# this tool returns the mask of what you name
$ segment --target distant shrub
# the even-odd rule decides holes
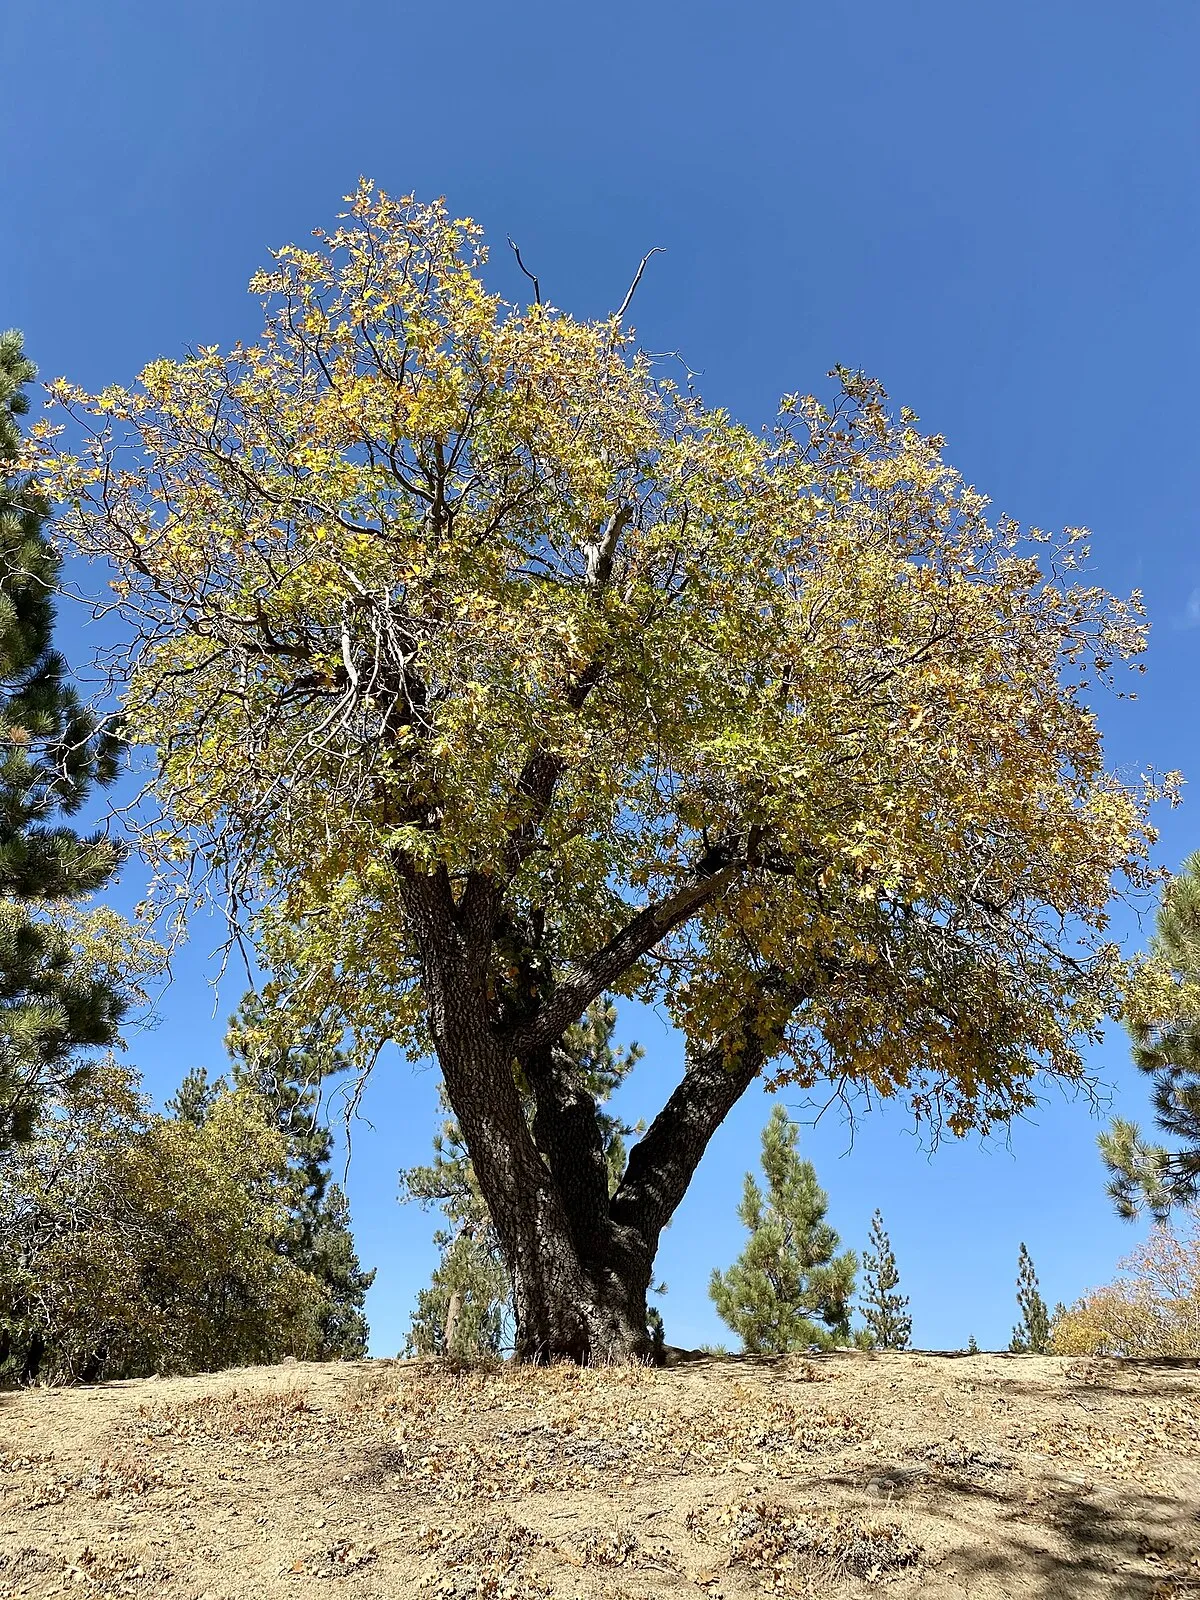
[[[47,1107],[29,1142],[7,1153],[0,1170],[0,1381],[89,1381],[154,1373],[196,1371],[317,1354],[327,1302],[320,1284],[283,1254],[292,1184],[284,1138],[268,1121],[264,1104],[247,1090],[219,1093],[202,1125],[150,1114],[133,1071],[111,1064]]]
[[[1182,1238],[1164,1225],[1155,1226],[1148,1240],[1121,1263],[1124,1276],[1112,1284],[1090,1292],[1053,1319],[1050,1344],[1054,1354],[1125,1356],[1200,1356],[1200,1210],[1191,1209]]]

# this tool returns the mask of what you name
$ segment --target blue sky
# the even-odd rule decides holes
[[[664,3],[518,7],[209,0],[205,5],[59,0],[0,15],[5,160],[0,164],[0,323],[21,325],[41,373],[95,385],[126,379],[151,357],[254,334],[256,307],[243,288],[268,249],[329,222],[361,172],[395,192],[442,195],[489,230],[495,286],[516,299],[524,290],[502,241],[512,233],[552,301],[586,318],[613,309],[645,249],[662,245],[639,291],[636,321],[649,348],[683,352],[706,398],[754,425],[769,421],[781,392],[817,388],[834,362],[866,368],[948,440],[948,456],[1006,512],[1042,526],[1091,526],[1096,578],[1114,590],[1144,589],[1154,631],[1138,702],[1101,706],[1111,763],[1133,778],[1148,765],[1200,772],[1194,695],[1200,639],[1200,506],[1193,398],[1198,359],[1200,10],[1186,1],[1022,0],[992,7],[940,0],[845,5]],[[873,1207],[884,1209],[922,1345],[1007,1341],[1019,1241],[1028,1243],[1051,1301],[1105,1279],[1138,1235],[1108,1212],[1089,1108],[1055,1095],[1005,1143],[921,1150],[901,1117],[881,1113],[850,1135],[831,1119],[804,1133],[846,1242],[861,1248]],[[393,1059],[381,1065],[364,1101],[349,1184],[362,1259],[380,1270],[370,1304],[376,1354],[399,1348],[413,1297],[432,1264],[431,1218],[395,1204],[396,1170],[428,1153],[437,1076]],[[734,1207],[770,1104],[752,1090],[716,1139],[660,1254],[668,1338],[687,1345],[722,1337],[705,1284],[740,1248]],[[206,956],[220,935],[201,922],[151,1030],[131,1037],[131,1054],[161,1099],[192,1064],[220,1065],[222,1021],[241,991],[235,978],[213,999]],[[649,1049],[629,1102],[635,1114],[656,1109],[679,1066],[680,1048],[653,1014],[628,1012],[621,1025]],[[1116,1029],[1093,1058],[1119,1109],[1141,1115],[1147,1101]],[[1160,818],[1165,863],[1200,846],[1196,798]],[[86,662],[91,637],[78,614],[64,614],[62,636],[74,661]],[[1136,921],[1120,915],[1119,931],[1138,942]]]

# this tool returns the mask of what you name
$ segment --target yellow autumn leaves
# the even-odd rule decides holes
[[[879,387],[849,372],[833,405],[790,395],[773,430],[754,433],[678,389],[613,318],[585,324],[549,306],[509,307],[483,287],[480,230],[412,197],[394,199],[362,185],[341,228],[307,250],[283,249],[252,285],[268,315],[254,346],[151,364],[136,390],[57,394],[93,431],[77,457],[40,432],[40,473],[78,549],[112,562],[121,602],[144,640],[127,692],[132,727],[159,752],[158,787],[178,829],[219,860],[314,997],[343,997],[351,1021],[421,1043],[420,944],[394,893],[399,874],[445,870],[458,895],[476,874],[502,883],[507,916],[552,929],[555,964],[582,962],[647,902],[676,890],[712,842],[761,839],[732,884],[626,974],[624,986],[660,997],[696,1037],[716,1032],[763,967],[837,975],[798,1012],[785,1069],[804,1079],[827,1070],[912,1095],[964,1125],[1019,1103],[1036,1065],[1078,1073],[1077,1033],[1118,1002],[1119,966],[1100,936],[1114,873],[1146,881],[1146,797],[1108,775],[1086,688],[1142,648],[1140,608],[1069,580],[1079,541],[1031,542],[958,477],[908,411],[893,423]],[[544,814],[532,804],[529,772],[556,773]],[[513,866],[513,839],[528,827],[533,840]]]

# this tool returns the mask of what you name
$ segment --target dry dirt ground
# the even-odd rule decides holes
[[[1200,1596],[1200,1371],[1158,1365],[1029,1357],[836,1354],[806,1359],[709,1358],[664,1369],[451,1369],[434,1361],[280,1366],[193,1377],[0,1395],[0,1596],[161,1596],[165,1600],[396,1600],[485,1596],[500,1600],[651,1600],[794,1595],[1049,1600]]]

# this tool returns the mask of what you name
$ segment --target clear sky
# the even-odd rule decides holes
[[[682,351],[707,398],[755,426],[769,421],[781,392],[817,388],[834,362],[866,368],[948,440],[948,456],[1004,511],[1041,526],[1091,526],[1096,578],[1114,590],[1144,589],[1154,630],[1139,701],[1101,706],[1111,762],[1134,779],[1148,764],[1200,774],[1195,698],[1200,632],[1199,488],[1195,434],[1200,148],[1200,9],[1190,0],[1012,0],[991,7],[954,0],[711,3],[414,5],[382,0],[207,0],[203,3],[59,0],[0,10],[4,155],[0,163],[0,324],[20,325],[45,378],[65,373],[87,386],[128,379],[150,357],[254,335],[257,307],[243,289],[268,249],[330,222],[361,173],[392,191],[438,196],[485,225],[494,246],[491,282],[514,299],[524,292],[503,240],[513,234],[553,302],[585,318],[615,308],[643,251],[661,245],[638,294],[635,319],[649,349]],[[1138,1234],[1109,1214],[1089,1108],[1054,1095],[1004,1143],[921,1150],[901,1118],[884,1114],[849,1133],[830,1119],[803,1134],[846,1242],[861,1248],[873,1207],[883,1207],[922,1345],[1007,1342],[1019,1241],[1027,1241],[1051,1302],[1106,1279]],[[427,1155],[434,1119],[435,1071],[389,1059],[368,1088],[349,1183],[361,1256],[380,1271],[369,1302],[375,1354],[395,1353],[432,1260],[430,1217],[396,1206],[396,1170]],[[667,1338],[686,1345],[722,1337],[705,1284],[741,1247],[734,1209],[770,1105],[752,1090],[715,1141],[660,1253]],[[131,1036],[131,1055],[161,1100],[197,1062],[220,1068],[222,1023],[242,986],[205,987],[216,928],[200,925],[152,1030]],[[680,1064],[680,1047],[654,1015],[626,1011],[621,1028],[649,1049],[628,1101],[636,1114],[656,1109]],[[1117,1028],[1093,1058],[1119,1109],[1141,1115],[1147,1100]],[[1172,866],[1200,843],[1196,797],[1162,818],[1161,858]],[[63,644],[80,665],[90,649],[81,615],[63,614]],[[1125,914],[1118,927],[1134,944],[1144,935]]]

